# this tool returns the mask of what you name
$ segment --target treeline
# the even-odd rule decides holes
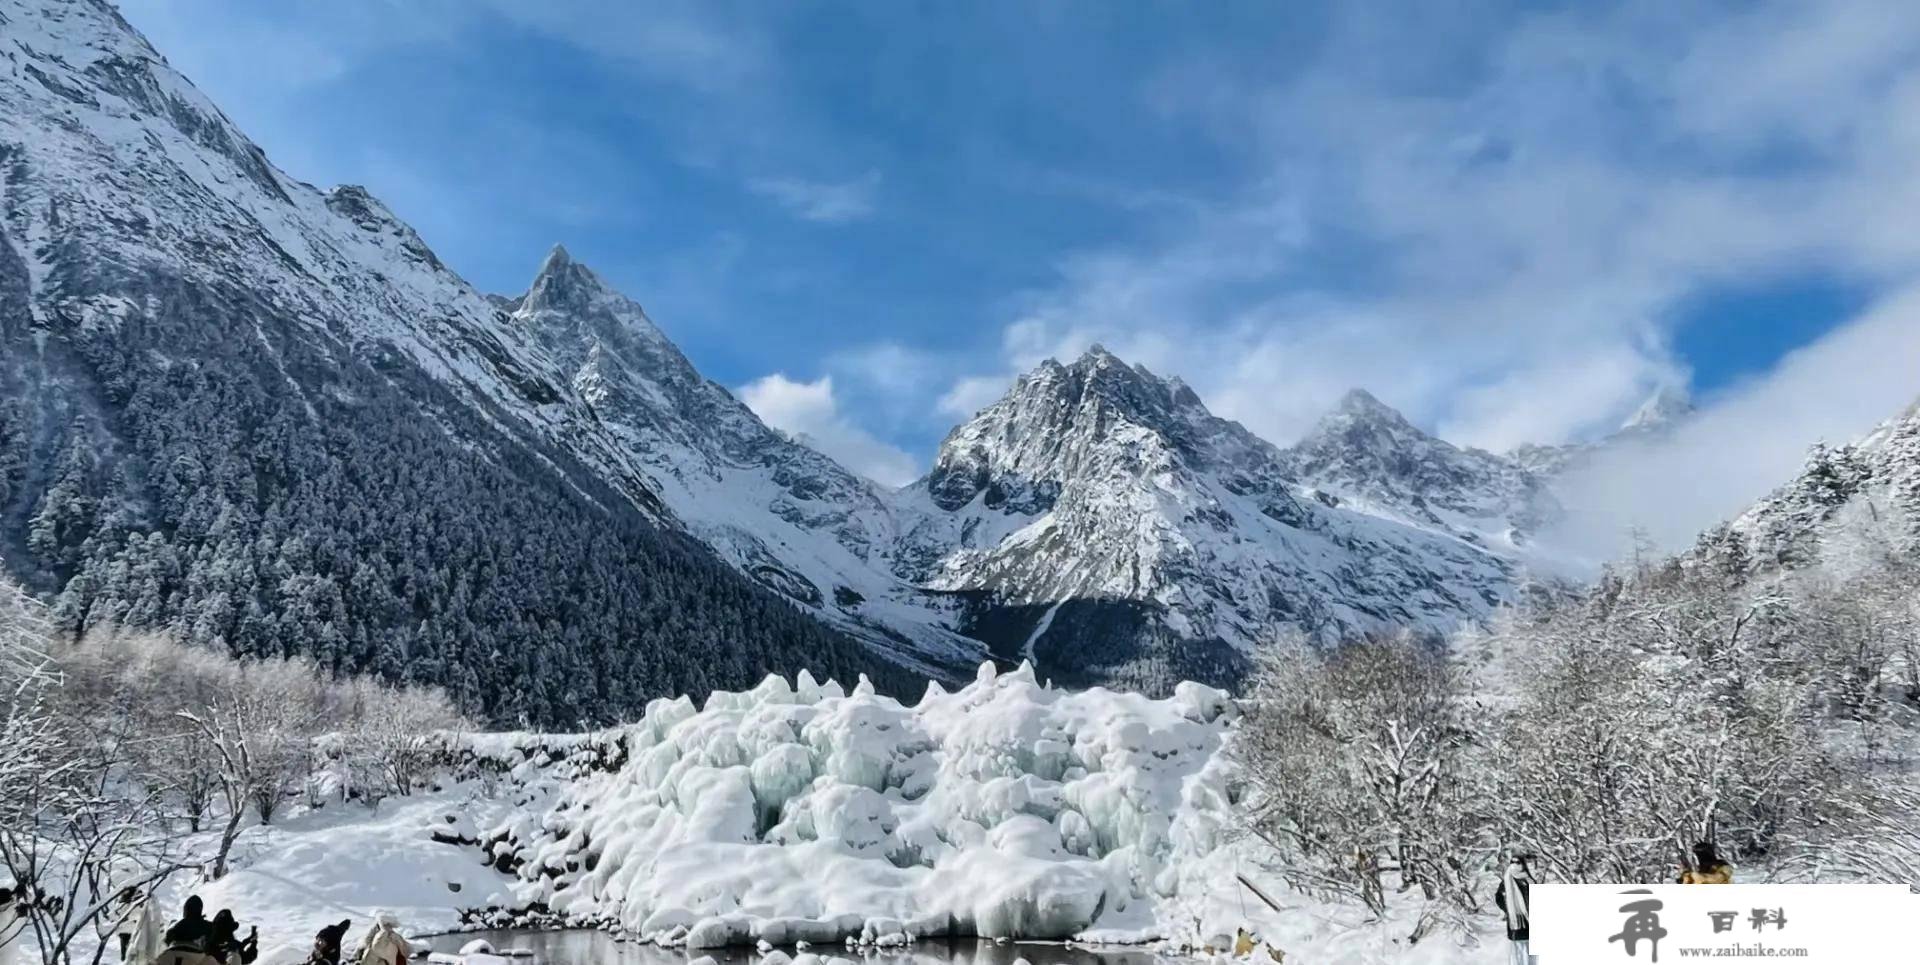
[[[291,803],[319,807],[331,800],[375,802],[386,796],[411,794],[425,778],[442,733],[473,728],[441,690],[423,686],[397,687],[365,677],[334,679],[305,657],[278,657],[241,661],[152,635],[97,632],[76,643],[53,639],[46,668],[56,681],[45,704],[68,747],[113,748],[115,782],[135,787],[156,804],[155,816],[163,828],[197,832],[216,825],[224,833],[212,875],[224,874],[228,848],[247,819],[269,824]]]
[[[60,629],[75,636],[105,626],[150,630],[241,658],[308,656],[326,671],[442,685],[460,707],[493,722],[568,727],[631,716],[653,697],[748,686],[769,672],[799,669],[844,679],[867,671],[884,690],[915,691],[908,675],[724,565],[703,548],[657,527],[565,453],[511,429],[513,415],[480,413],[383,348],[366,359],[243,294],[149,280],[134,300],[146,307],[108,328],[73,325],[35,333],[0,325],[0,349],[13,358],[0,368],[0,555],[26,583],[51,600]]]
[[[1378,914],[1412,896],[1420,906],[1421,929],[1480,910],[1487,901],[1487,877],[1509,853],[1528,852],[1545,880],[1606,883],[1671,881],[1689,865],[1694,842],[1713,841],[1723,856],[1779,877],[1920,882],[1920,789],[1909,757],[1920,750],[1920,573],[1911,556],[1892,556],[1848,579],[1808,570],[1756,585],[1698,559],[1669,561],[1606,579],[1587,597],[1509,614],[1490,629],[1438,644],[1403,638],[1379,638],[1324,652],[1294,641],[1271,648],[1257,674],[1238,748],[1248,785],[1247,827],[1267,842],[1274,872],[1305,892],[1363,903]]]

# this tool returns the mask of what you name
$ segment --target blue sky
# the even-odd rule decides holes
[[[1794,352],[1832,338],[1909,283],[1920,264],[1912,158],[1920,144],[1920,18],[1894,3],[1766,4],[1269,3],[521,2],[377,0],[266,4],[245,0],[127,0],[125,14],[293,175],[320,184],[363,183],[414,224],[450,265],[487,291],[518,292],[555,241],[636,298],[708,375],[740,391],[770,422],[812,437],[856,468],[893,483],[918,473],[945,431],[1043,356],[1076,354],[1092,341],[1195,386],[1214,408],[1285,444],[1347,388],[1360,384],[1451,439],[1494,448],[1605,432],[1659,384],[1686,384],[1707,401],[1764,393]],[[1843,431],[1885,398],[1920,393],[1920,373],[1806,430]]]

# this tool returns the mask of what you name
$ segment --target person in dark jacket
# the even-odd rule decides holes
[[[7,944],[12,938],[26,927],[20,920],[24,902],[12,887],[0,886],[0,946]]]
[[[250,965],[258,956],[257,927],[252,930],[248,938],[243,940],[238,938],[238,923],[230,909],[222,909],[212,920],[209,953],[230,965]]]
[[[204,916],[204,906],[201,898],[197,896],[188,896],[184,904],[182,918],[164,932],[163,941],[168,947],[189,947],[202,951],[208,951],[211,937],[211,924]]]
[[[1510,953],[1512,965],[1531,965],[1529,949],[1530,933],[1530,888],[1532,881],[1531,872],[1525,855],[1515,855],[1509,864],[1495,893],[1495,902],[1505,915],[1507,932],[1511,945]]]
[[[347,919],[336,924],[323,927],[316,936],[314,947],[303,965],[339,965],[344,937],[350,927],[351,921]]]

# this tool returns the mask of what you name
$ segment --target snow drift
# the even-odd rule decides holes
[[[914,707],[875,693],[864,680],[850,693],[802,673],[794,685],[773,676],[748,693],[715,693],[699,711],[686,698],[654,701],[641,721],[618,732],[626,750],[616,769],[584,775],[559,795],[549,812],[518,817],[489,837],[492,859],[520,876],[509,905],[558,922],[614,928],[647,940],[700,947],[753,942],[865,940],[885,944],[938,935],[1064,939],[1099,932],[1105,937],[1155,937],[1155,905],[1178,892],[1177,863],[1215,850],[1226,811],[1222,741],[1234,711],[1225,693],[1184,683],[1166,700],[1101,690],[1067,692],[1040,685],[1028,666],[1000,675],[988,663],[973,683],[953,694],[933,685]]]

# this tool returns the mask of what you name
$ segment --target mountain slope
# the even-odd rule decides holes
[[[1288,473],[1297,481],[1340,496],[1350,508],[1375,511],[1420,526],[1440,529],[1470,540],[1509,546],[1525,545],[1528,534],[1555,520],[1561,509],[1540,478],[1508,459],[1476,449],[1461,449],[1421,431],[1365,391],[1355,389],[1303,439],[1285,451]]]
[[[520,297],[483,296],[446,268],[406,225],[359,187],[320,192],[281,173],[103,3],[0,0],[0,186],[0,555],[40,591],[57,596],[68,625],[160,627],[241,653],[310,653],[333,666],[448,682],[466,704],[502,718],[613,714],[670,689],[699,693],[774,668],[941,676],[981,655],[1032,656],[1057,679],[1157,687],[1185,676],[1233,680],[1250,645],[1288,624],[1325,638],[1390,627],[1441,629],[1482,616],[1515,591],[1526,533],[1557,510],[1532,474],[1504,459],[1431,439],[1362,392],[1293,450],[1280,450],[1209,412],[1191,390],[1097,350],[1068,366],[1048,362],[947,439],[929,476],[889,493],[764,424],[722,387],[704,378],[634,302],[557,248]]]
[[[884,662],[743,579],[675,531],[639,459],[570,384],[569,376],[515,320],[446,269],[411,230],[358,187],[323,193],[284,176],[103,2],[0,0],[0,556],[33,587],[57,595],[61,620],[74,629],[113,625],[163,629],[238,653],[308,653],[329,666],[448,683],[464,704],[497,719],[556,723],[618,716],[657,695],[747,684],[767,671],[807,664],[841,676],[866,668],[904,683]]]
[[[1823,444],[1812,447],[1801,473],[1729,522],[1704,534],[1690,555],[1738,576],[1778,569],[1822,565],[1844,570],[1920,550],[1920,401],[1853,444],[1831,447]]]
[[[905,493],[913,517],[898,556],[903,572],[930,586],[968,595],[974,604],[968,629],[987,637],[1002,656],[1032,656],[1043,671],[1064,680],[1117,680],[1151,688],[1164,685],[1167,672],[1224,680],[1237,673],[1247,648],[1285,624],[1328,638],[1388,627],[1444,628],[1483,616],[1511,594],[1516,574],[1510,560],[1449,533],[1344,509],[1290,478],[1287,455],[1233,422],[1213,416],[1190,388],[1127,364],[1098,346],[1069,366],[1049,361],[1019,379],[1006,396],[948,435],[930,474]]]
[[[981,645],[950,630],[949,604],[895,576],[887,568],[897,525],[890,495],[832,460],[768,427],[746,406],[697,370],[633,301],[609,288],[595,273],[556,247],[525,295],[504,302],[516,323],[529,331],[570,375],[573,388],[615,436],[680,523],[744,572],[802,605],[830,624],[938,674],[959,666],[978,666]]]

